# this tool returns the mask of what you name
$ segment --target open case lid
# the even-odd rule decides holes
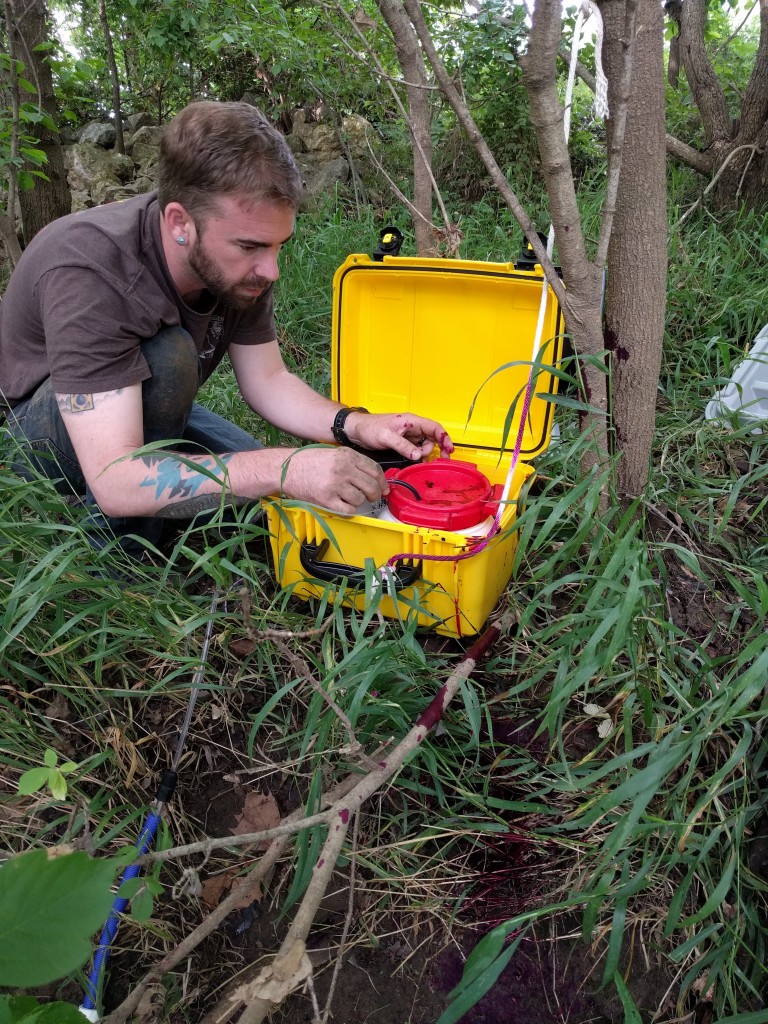
[[[336,400],[376,412],[410,411],[440,421],[458,449],[499,451],[508,412],[514,402],[517,414],[507,437],[505,452],[514,450],[524,393],[531,367],[543,280],[541,266],[519,270],[514,264],[388,256],[378,262],[365,255],[350,255],[334,276],[332,336],[332,395]],[[548,446],[555,406],[537,395],[555,393],[557,380],[548,370],[561,357],[563,320],[553,291],[549,288],[535,383],[520,457],[529,460]],[[519,364],[494,373],[517,359]]]

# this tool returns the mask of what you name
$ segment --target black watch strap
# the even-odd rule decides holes
[[[353,443],[348,436],[344,428],[345,423],[349,415],[354,412],[359,412],[368,413],[367,409],[363,407],[344,407],[339,409],[334,419],[332,427],[332,434],[336,442],[340,445],[347,447],[354,447]]]

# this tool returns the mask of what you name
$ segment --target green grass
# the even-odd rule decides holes
[[[515,576],[503,601],[517,612],[516,633],[500,644],[433,737],[362,817],[358,860],[369,898],[358,941],[376,942],[396,917],[481,934],[498,924],[509,935],[534,916],[554,930],[565,911],[578,912],[585,940],[593,940],[605,983],[628,968],[637,943],[665,963],[680,1014],[687,1011],[704,974],[712,988],[716,1019],[757,1010],[766,997],[767,881],[752,857],[765,822],[768,614],[768,463],[763,436],[704,422],[703,409],[762,325],[768,305],[766,219],[752,213],[717,221],[699,213],[672,237],[668,325],[652,476],[645,499],[628,512],[617,501],[600,511],[601,479],[578,479],[581,442],[563,409],[563,440],[540,459],[538,483],[522,518]],[[117,559],[92,552],[79,529],[79,511],[64,504],[45,482],[21,483],[5,469],[0,480],[0,770],[7,851],[91,837],[97,851],[132,843],[158,771],[168,763],[199,654],[211,593],[243,578],[253,593],[254,626],[301,630],[334,615],[323,637],[294,645],[369,749],[405,731],[447,673],[451,655],[427,655],[412,630],[337,608],[295,605],[272,584],[254,523],[228,539],[198,527],[181,536],[170,554],[125,583],[108,577]],[[346,729],[316,692],[297,682],[285,657],[268,640],[238,654],[244,633],[239,602],[233,593],[217,613],[215,638],[185,762],[174,832],[184,842],[202,835],[199,778],[241,770],[252,783],[297,794],[316,793],[349,767]],[[372,251],[381,225],[327,209],[303,220],[283,262],[277,309],[289,362],[319,389],[328,389],[331,275],[349,251]],[[508,854],[502,838],[509,828],[530,839],[532,904],[498,909],[475,895]],[[20,798],[14,790],[21,772],[41,762],[48,745],[78,762],[66,800]],[[133,978],[158,957],[164,931],[178,940],[196,908],[129,930],[138,961],[123,968]],[[506,259],[507,226],[481,205],[466,229],[469,256]],[[298,900],[318,840],[307,834],[294,848],[294,869],[278,892],[284,907]],[[206,401],[258,433],[263,426],[240,412],[232,378],[224,372],[208,385]],[[508,948],[496,936],[477,956],[490,973]],[[170,888],[180,871],[168,865],[162,878]]]

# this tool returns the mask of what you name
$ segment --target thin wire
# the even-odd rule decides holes
[[[207,662],[212,633],[214,612],[220,596],[220,592],[217,588],[212,599],[209,611],[209,615],[201,654],[201,658],[192,681],[192,687],[182,728],[176,747],[171,770],[176,772],[184,751],[192,717],[203,679]]]

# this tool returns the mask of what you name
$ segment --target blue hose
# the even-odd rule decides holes
[[[195,674],[187,710],[171,768],[163,774],[155,799],[155,808],[149,815],[134,846],[140,856],[148,852],[156,835],[164,808],[176,789],[177,771],[185,744],[197,696],[200,689],[207,660],[213,625],[213,615],[219,596],[218,589],[212,599],[200,664]],[[96,1003],[100,982],[109,956],[110,948],[118,928],[120,915],[124,913],[130,899],[118,895],[115,899],[94,955],[91,971],[85,986],[85,995],[80,1009],[88,1020],[97,1020]],[[138,863],[127,866],[122,876],[118,893],[124,882],[137,877],[141,871]]]
[[[108,958],[111,945],[118,928],[120,915],[124,912],[130,900],[118,895],[115,899],[95,952],[91,971],[85,987],[86,994],[81,1008],[90,1010],[95,1009],[100,979]],[[161,820],[159,809],[150,813],[135,846],[139,854],[145,854],[152,845]],[[132,864],[126,868],[121,878],[120,887],[125,882],[138,876],[141,869],[139,864]]]

